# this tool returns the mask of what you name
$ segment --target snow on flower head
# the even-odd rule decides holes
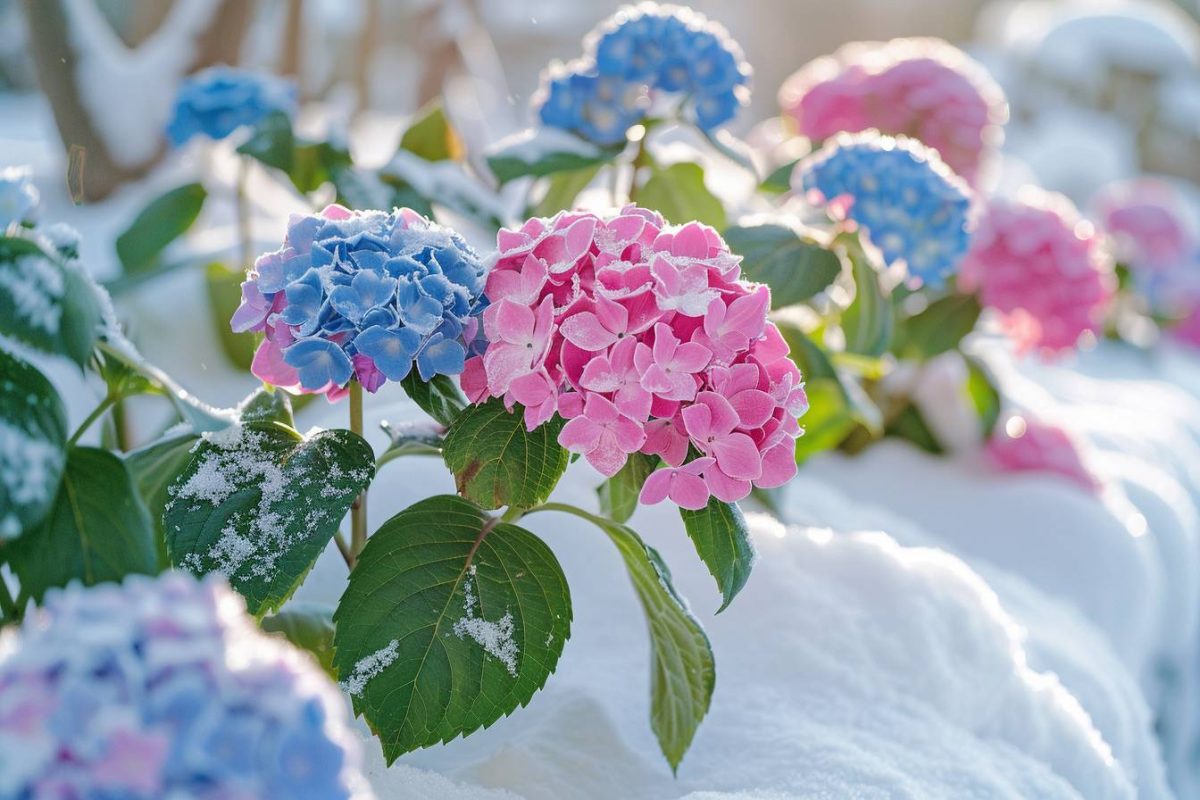
[[[293,215],[282,249],[259,257],[242,286],[243,301],[230,322],[234,332],[261,331],[266,335],[254,358],[252,372],[266,382],[298,392],[326,393],[332,401],[342,395],[353,378],[373,393],[387,380],[400,381],[415,367],[422,380],[461,373],[466,352],[461,335],[474,333],[474,316],[480,312],[485,270],[476,252],[455,233],[406,208],[392,211],[350,211],[335,204],[314,215]]]
[[[535,103],[543,125],[571,130],[596,143],[611,144],[624,141],[626,130],[646,116],[655,103],[680,102],[682,114],[705,131],[712,131],[730,121],[748,101],[750,69],[741,52],[723,28],[687,8],[645,3],[620,9],[585,39],[585,56],[567,65],[553,65],[547,72]]]
[[[807,192],[812,201],[827,205],[833,214],[846,216],[862,228],[888,264],[904,260],[910,276],[935,287],[956,270],[969,244],[970,189],[940,160],[936,152],[909,138],[884,136],[871,131],[859,134],[841,134],[828,141],[822,149],[799,162],[792,177],[793,187]]]
[[[782,85],[779,95],[780,108],[794,121],[802,135],[821,141],[842,132],[857,132],[873,128],[888,134],[913,137],[938,151],[943,161],[971,184],[977,184],[983,162],[999,148],[1008,111],[1003,92],[983,67],[943,40],[928,38],[847,44],[831,57],[823,57],[803,67]]]
[[[178,90],[172,117],[167,127],[167,135],[172,145],[178,148],[198,134],[214,140],[224,139],[240,127],[255,125],[274,110],[292,114],[297,104],[297,89],[293,83],[266,74],[220,65],[205,69],[185,79]]]
[[[712,494],[726,502],[744,498],[753,486],[782,486],[795,472],[795,438],[801,433],[797,420],[808,408],[801,377],[776,326],[765,319],[771,303],[768,288],[740,280],[740,260],[713,229],[696,222],[669,228],[658,213],[629,205],[610,219],[587,213],[563,213],[551,219],[532,218],[519,229],[502,229],[498,235],[499,256],[487,280],[483,327],[488,343],[484,354],[468,360],[462,383],[472,402],[495,396],[523,406],[527,428],[532,430],[557,414],[567,419],[558,440],[567,449],[584,455],[602,474],[613,476],[635,451],[659,457],[669,466],[648,479],[642,500],[653,503],[669,497],[683,507],[701,508]]]
[[[1047,472],[1057,474],[1090,491],[1099,490],[1099,483],[1087,468],[1072,437],[1062,428],[1023,415],[1012,415],[999,427],[985,445],[985,452],[994,465],[1005,472]]]
[[[179,572],[155,578],[132,576],[122,585],[78,586],[48,594],[44,608],[31,614],[20,629],[8,628],[0,642],[0,796],[8,798],[55,797],[63,800],[187,798],[296,797],[331,800],[367,797],[343,697],[309,657],[284,642],[262,634],[246,614],[243,601],[216,578],[200,582]]]
[[[12,224],[28,223],[32,222],[40,197],[37,188],[33,185],[31,169],[27,166],[20,167],[7,167],[0,170],[0,234]]]
[[[993,200],[977,226],[970,250],[963,262],[959,283],[961,290],[978,292],[982,305],[1002,313],[1008,329],[1022,352],[1034,349],[1049,353],[1072,349],[1086,333],[1099,334],[1116,285],[1111,262],[1093,225],[1080,217],[1073,205],[1064,197],[1028,188],[1015,201]]]

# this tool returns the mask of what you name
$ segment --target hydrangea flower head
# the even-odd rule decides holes
[[[179,147],[197,135],[202,135],[214,140],[224,139],[243,126],[253,126],[275,110],[293,114],[297,104],[297,89],[293,83],[265,74],[219,65],[203,70],[185,79],[178,90],[172,117],[167,127],[167,134],[172,146]]]
[[[983,164],[999,148],[1008,111],[1003,92],[982,66],[942,39],[922,38],[848,44],[831,57],[824,57],[805,66],[784,83],[779,94],[780,106],[802,135],[821,141],[842,132],[857,132],[873,128],[888,134],[912,137],[937,150],[944,162],[972,185],[977,184]]]
[[[32,182],[32,172],[28,166],[22,167],[7,167],[0,170],[0,234],[12,224],[32,223],[40,198],[39,192]]]
[[[997,200],[989,205],[976,230],[969,253],[964,260],[959,282],[961,290],[978,292],[982,306],[1000,311],[1021,352],[1037,349],[1049,353],[1072,349],[1085,333],[1099,334],[1116,286],[1112,264],[1093,225],[1080,217],[1071,202],[1062,196],[1031,190],[1024,191],[1015,201]]]
[[[262,380],[295,392],[324,393],[332,400],[341,396],[353,378],[373,393],[387,380],[400,381],[415,368],[423,380],[461,373],[466,355],[463,334],[473,339],[476,315],[480,312],[485,270],[477,254],[460,236],[410,210],[353,211],[331,205],[316,215],[292,216],[282,249],[259,257],[242,286],[243,300],[230,322],[234,332],[261,331],[266,335],[254,358],[251,371]]]
[[[621,9],[587,37],[584,57],[564,66],[554,64],[544,77],[543,87],[535,101],[542,124],[574,131],[599,144],[623,142],[627,128],[644,118],[656,104],[679,101],[682,114],[703,130],[711,132],[731,120],[748,101],[750,69],[741,52],[723,28],[686,8],[647,3]]]
[[[862,228],[888,264],[904,260],[910,276],[937,287],[945,277],[955,272],[969,245],[970,190],[941,160],[935,151],[910,138],[883,136],[873,131],[860,134],[841,134],[828,141],[823,148],[798,164],[792,178],[794,188],[805,191],[813,202],[827,205],[832,213],[847,217]]]
[[[1072,437],[1060,427],[1022,415],[1013,415],[991,436],[985,446],[985,453],[994,465],[1005,472],[1047,472],[1057,474],[1090,491],[1097,491],[1101,485],[1088,469]]]
[[[532,218],[519,229],[502,229],[498,235],[499,256],[487,280],[483,328],[488,342],[486,352],[467,361],[462,384],[472,402],[495,396],[522,407],[530,431],[557,415],[567,419],[558,441],[609,477],[619,471],[633,452],[659,457],[668,466],[646,483],[644,502],[657,502],[669,497],[685,508],[703,508],[711,495],[729,503],[746,497],[752,486],[779,487],[795,474],[795,440],[807,402],[800,375],[777,328],[765,319],[771,302],[768,288],[741,280],[739,259],[712,228],[696,223],[670,228],[657,213],[630,205],[609,219],[589,213],[563,213],[551,219]]]
[[[179,572],[157,578],[129,577],[123,585],[107,584],[87,589],[78,585],[48,594],[44,608],[29,616],[21,628],[5,630],[0,650],[0,796],[15,798],[54,797],[62,800],[188,798],[300,797],[333,800],[369,797],[357,761],[356,739],[349,727],[344,698],[310,658],[284,642],[259,633],[240,598],[218,579],[196,580]]]

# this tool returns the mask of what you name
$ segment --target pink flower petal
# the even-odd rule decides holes
[[[666,500],[671,489],[671,478],[674,470],[668,468],[664,468],[655,471],[646,479],[639,495],[639,503],[646,505],[653,505]]]
[[[565,338],[582,349],[594,352],[602,350],[617,342],[617,335],[609,329],[605,328],[596,314],[589,311],[584,311],[567,318],[560,325],[560,330]]]
[[[595,448],[603,432],[603,428],[584,416],[577,416],[567,422],[559,433],[558,442],[561,446],[572,452],[587,453]]]
[[[754,442],[749,436],[741,433],[731,433],[712,442],[710,446],[710,452],[716,459],[717,465],[722,472],[733,478],[751,480],[758,479],[762,473],[762,459]]]
[[[681,508],[692,510],[700,510],[707,506],[710,496],[710,491],[704,479],[696,475],[689,474],[681,470],[674,470],[670,478],[669,497]]]
[[[739,427],[746,429],[753,429],[761,427],[772,415],[776,407],[774,399],[768,393],[755,389],[740,391],[728,399],[739,419]]]

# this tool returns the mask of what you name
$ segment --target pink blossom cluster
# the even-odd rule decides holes
[[[1007,472],[1047,472],[1057,474],[1090,491],[1098,491],[1099,483],[1087,468],[1071,436],[1060,427],[1024,416],[1014,415],[987,441],[985,451],[990,460],[1000,469]]]
[[[1166,271],[1187,266],[1196,246],[1195,236],[1187,224],[1185,202],[1179,191],[1165,182],[1150,179],[1109,183],[1092,199],[1097,221],[1113,241],[1117,257],[1134,269],[1149,271]]]
[[[782,86],[778,98],[784,114],[794,120],[801,134],[815,140],[825,140],[841,132],[857,132],[873,128],[887,134],[910,136],[937,150],[945,163],[971,184],[977,186],[983,163],[999,146],[1008,112],[1004,95],[987,71],[956,48],[941,39],[916,38],[877,42],[850,43],[831,56],[814,60],[794,74]]]
[[[800,433],[798,418],[808,409],[802,378],[778,329],[766,319],[770,304],[769,288],[740,280],[740,260],[713,229],[696,222],[669,228],[658,213],[629,205],[608,220],[591,213],[563,213],[551,219],[532,218],[519,229],[502,229],[498,235],[498,256],[484,290],[490,304],[483,314],[487,351],[469,360],[462,376],[464,390],[474,403],[493,396],[524,407],[525,423],[531,431],[557,414],[567,420],[557,440],[565,449],[581,454],[606,477],[616,474],[634,452],[659,457],[668,465],[647,479],[641,500],[653,504],[668,497],[683,508],[703,508],[711,495],[729,503],[744,498],[752,488],[781,486],[795,474],[795,439]]]
[[[970,248],[963,261],[958,284],[961,290],[978,293],[983,306],[1001,312],[1008,330],[1022,353],[1034,350],[1051,353],[1072,349],[1086,333],[1099,334],[1117,285],[1112,264],[1093,225],[1080,217],[1072,204],[1062,196],[1027,190],[1016,201],[992,200],[977,227]]]

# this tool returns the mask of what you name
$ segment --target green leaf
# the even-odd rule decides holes
[[[781,194],[791,190],[791,178],[796,166],[800,159],[793,159],[781,165],[770,173],[760,184],[760,190],[769,194]]]
[[[464,156],[464,149],[462,141],[447,119],[441,99],[432,102],[417,112],[415,120],[402,136],[399,148],[411,152],[428,161],[453,160],[461,160]]]
[[[280,111],[273,111],[255,125],[250,138],[236,149],[239,154],[250,156],[266,166],[277,169],[290,174],[294,169],[296,141],[291,120],[287,113]]]
[[[170,500],[168,488],[189,465],[192,458],[192,449],[200,439],[195,433],[185,433],[157,440],[124,455],[125,464],[133,480],[137,493],[149,514],[154,532],[154,540],[159,562],[164,567],[169,564],[163,518],[166,506]]]
[[[856,292],[854,300],[842,315],[841,326],[845,334],[847,351],[872,356],[879,356],[888,351],[893,335],[893,307],[884,294],[880,281],[880,274],[871,263],[855,236],[838,237],[844,245],[851,263]]]
[[[463,496],[488,509],[510,506],[528,508],[546,500],[567,466],[567,451],[556,442],[562,422],[556,418],[530,432],[526,430],[521,406],[515,405],[511,412],[506,409],[502,400],[494,398],[483,404],[467,407],[450,425],[444,443],[444,459],[454,475],[458,490]]]
[[[95,287],[90,278],[83,273],[77,262],[65,260],[61,254],[46,252],[38,243],[20,236],[0,236],[0,333],[44,352],[66,356],[82,367],[91,357],[101,319],[100,306]]]
[[[594,164],[580,169],[557,173],[549,177],[546,193],[532,211],[531,216],[549,217],[561,211],[575,208],[578,195],[588,187],[602,167],[602,164]]]
[[[235,413],[231,410],[212,407],[192,395],[163,371],[148,362],[124,339],[107,334],[98,346],[106,359],[110,358],[121,363],[142,377],[158,391],[168,398],[182,419],[195,430],[213,432],[225,429],[234,421]]]
[[[335,665],[343,686],[352,696],[355,712],[363,715],[379,738],[388,764],[405,752],[443,742],[488,726],[528,702],[554,670],[570,632],[571,606],[566,580],[552,552],[541,540],[520,527],[491,520],[475,505],[455,496],[436,496],[420,502],[393,517],[369,538],[335,613]]]
[[[637,192],[637,201],[640,206],[658,211],[670,222],[681,224],[695,220],[710,225],[719,231],[724,229],[726,224],[726,213],[721,201],[709,191],[704,182],[704,170],[697,164],[680,162],[665,168],[655,167],[646,182]]]
[[[205,279],[211,315],[211,322],[219,337],[223,351],[233,365],[242,370],[249,370],[258,344],[256,335],[250,332],[236,333],[230,328],[230,320],[241,302],[241,283],[245,277],[243,273],[233,271],[220,262],[212,262],[205,269]]]
[[[577,171],[587,167],[611,162],[623,150],[623,144],[612,147],[602,148],[564,131],[543,127],[538,127],[499,143],[497,148],[487,154],[488,167],[501,185],[515,179],[528,176],[537,177],[563,172]]]
[[[771,290],[773,308],[785,307],[805,301],[827,288],[841,273],[842,263],[835,253],[812,240],[806,239],[787,226],[771,224],[747,227],[733,226],[723,233],[732,252],[743,256],[742,267],[746,276],[751,280],[767,284]]]
[[[657,551],[648,545],[629,527],[564,504],[548,504],[544,509],[569,513],[592,522],[607,534],[620,552],[646,617],[651,641],[651,723],[663,753],[673,770],[678,767],[709,707],[715,683],[715,660],[705,631],[673,586],[669,569]]]
[[[112,356],[99,349],[96,353],[96,363],[97,371],[105,382],[107,397],[117,401],[130,397],[146,394],[163,394],[163,388],[146,376],[131,367],[128,363]]]
[[[915,405],[909,404],[887,424],[887,435],[905,439],[911,442],[926,452],[936,455],[943,453],[944,449],[929,428],[922,415]]]
[[[444,436],[433,424],[411,423],[404,423],[394,426],[385,420],[379,424],[390,439],[388,447],[378,457],[377,464],[381,465],[396,458],[411,455],[441,456]]]
[[[126,273],[138,273],[150,270],[163,250],[191,227],[198,217],[207,196],[204,186],[199,183],[192,183],[171,190],[151,201],[138,215],[133,222],[116,240],[116,251]]]
[[[243,424],[255,422],[279,423],[290,428],[294,428],[294,422],[291,397],[284,391],[266,387],[259,387],[240,403],[237,409],[238,418]]]
[[[801,421],[805,432],[796,442],[796,460],[801,463],[816,454],[836,448],[858,424],[849,406],[845,393],[837,380],[823,377],[807,380],[804,387],[811,407]]]
[[[196,447],[190,464],[167,489],[172,499],[163,515],[170,562],[198,574],[221,572],[246,599],[249,612],[256,615],[279,608],[326,547],[349,508],[374,475],[375,465],[373,450],[362,438],[347,430],[323,431],[307,439],[277,422],[251,422],[207,438]]]
[[[641,453],[632,453],[629,457],[624,467],[615,475],[605,481],[597,490],[601,510],[604,515],[618,523],[624,523],[630,518],[636,509],[640,492],[645,480],[654,470],[657,463],[657,458]]]
[[[967,391],[980,418],[982,438],[985,440],[990,437],[999,419],[1002,400],[999,392],[989,371],[981,361],[971,355],[964,358],[968,368]]]
[[[699,555],[715,579],[724,599],[718,613],[726,608],[748,580],[756,555],[741,511],[736,504],[726,503],[712,497],[706,508],[698,510],[679,509],[685,528]]]
[[[54,504],[66,462],[67,420],[65,408],[56,390],[40,371],[17,357],[0,350],[0,510],[0,540],[13,539],[40,523]]]
[[[414,369],[399,383],[409,397],[424,411],[438,423],[447,426],[467,407],[467,400],[449,376],[437,375],[430,381],[423,381]]]
[[[333,607],[323,604],[291,602],[278,613],[263,618],[259,626],[266,632],[280,634],[293,645],[310,653],[331,677],[336,678],[336,672],[333,667],[334,653],[334,638]]]
[[[963,338],[973,330],[981,312],[980,304],[973,294],[953,293],[933,301],[922,311],[905,320],[898,332],[899,341],[894,349],[903,356],[916,359],[928,359],[958,347]]]
[[[53,507],[41,526],[6,546],[7,559],[19,579],[22,597],[40,602],[47,589],[64,586],[76,579],[89,586],[108,581],[118,581],[131,573],[151,574],[156,571],[156,558],[150,519],[136,492],[130,475],[122,461],[110,452],[93,448],[75,447],[69,451],[64,475]]]
[[[338,176],[352,167],[352,159],[347,149],[329,142],[301,142],[296,145],[293,156],[293,163],[288,175],[298,190],[303,193],[313,192],[329,181],[337,183]],[[341,195],[339,186],[339,198],[344,199]]]

